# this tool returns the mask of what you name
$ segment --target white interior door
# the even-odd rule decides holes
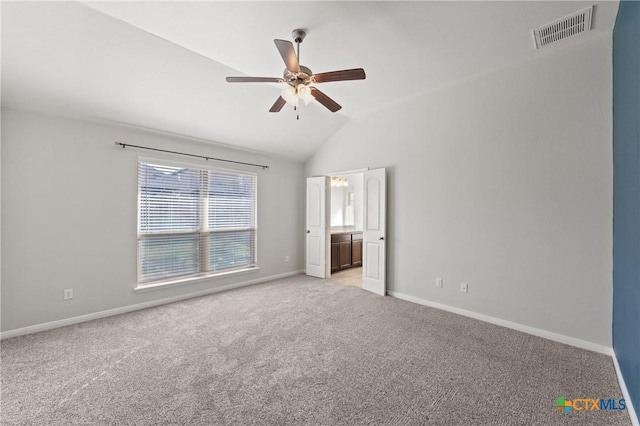
[[[386,295],[386,279],[385,275],[386,269],[386,169],[382,168],[363,172],[364,201],[363,218],[363,289],[382,295]]]
[[[327,253],[331,246],[327,244],[327,235],[328,231],[327,220],[327,190],[329,187],[327,176],[307,178],[306,205],[306,255],[305,266],[306,274],[312,276],[322,278],[327,278],[329,267],[327,261],[331,255]]]

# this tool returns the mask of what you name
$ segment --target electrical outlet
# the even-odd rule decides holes
[[[73,289],[65,289],[64,292],[64,297],[63,295],[64,300],[69,300],[73,299]]]
[[[461,283],[460,286],[460,291],[466,293],[468,293],[468,284],[466,283]]]
[[[436,278],[436,287],[442,288],[443,286],[443,282],[442,278]]]
[[[285,262],[289,262],[290,261],[290,257],[291,256],[287,255],[285,257]]]

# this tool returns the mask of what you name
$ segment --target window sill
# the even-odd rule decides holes
[[[255,272],[259,271],[261,267],[255,266],[247,268],[230,271],[221,272],[198,276],[162,281],[146,284],[138,284],[134,289],[134,293],[143,292],[171,287],[178,286],[200,282],[214,278],[218,278]]]

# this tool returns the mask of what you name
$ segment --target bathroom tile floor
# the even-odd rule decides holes
[[[330,278],[331,280],[343,285],[350,286],[362,287],[362,267],[356,267],[336,272],[331,274]]]

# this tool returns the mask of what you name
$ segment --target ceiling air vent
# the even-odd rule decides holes
[[[591,6],[568,16],[537,28],[533,32],[536,48],[539,49],[544,46],[589,30],[591,29],[591,25],[593,6]]]

